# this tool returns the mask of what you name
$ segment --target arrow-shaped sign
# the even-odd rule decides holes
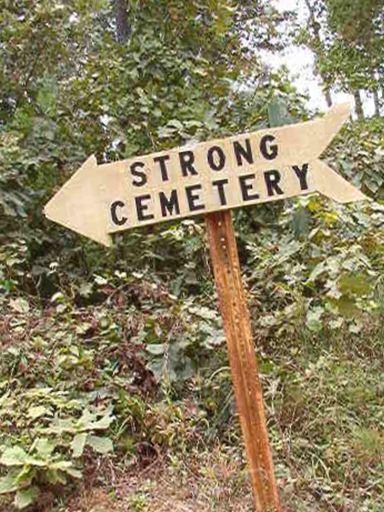
[[[322,118],[307,122],[238,135],[101,165],[91,156],[45,206],[45,215],[52,220],[105,245],[111,245],[110,234],[139,226],[226,209],[272,201],[315,192],[319,192],[341,203],[366,199],[365,195],[318,159],[350,114],[350,105],[343,104],[335,106]]]

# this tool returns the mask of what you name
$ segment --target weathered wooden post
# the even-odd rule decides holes
[[[242,282],[237,246],[234,234],[231,210],[210,214],[205,217],[208,235],[211,258],[214,272],[220,308],[226,337],[238,411],[250,470],[254,497],[257,512],[277,512],[281,510],[267,430],[262,393],[255,355],[249,312]]]

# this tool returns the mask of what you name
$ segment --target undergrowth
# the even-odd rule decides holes
[[[117,290],[105,290],[105,297],[98,307],[78,307],[61,296],[55,297],[47,307],[40,309],[32,301],[14,299],[1,319],[2,355],[1,363],[0,442],[3,477],[0,481],[2,491],[16,491],[15,506],[22,508],[34,501],[36,510],[54,510],[83,476],[87,487],[88,473],[98,459],[110,460],[118,471],[137,471],[164,457],[182,461],[194,456],[203,460],[215,445],[234,449],[239,459],[238,472],[244,471],[244,459],[225,347],[216,310],[206,305],[181,306],[178,299],[163,288],[142,280],[135,282],[135,304],[120,300]],[[270,339],[268,330],[260,337],[258,354],[278,481],[284,502],[295,511],[366,511],[379,510],[383,491],[383,420],[384,390],[382,378],[384,368],[381,317],[378,312],[358,335],[348,330],[315,332],[305,327],[305,316],[298,326],[295,337],[278,344]],[[113,489],[115,484],[103,472],[96,478],[97,486]],[[9,510],[9,494],[4,494],[3,510]],[[156,301],[157,312],[146,310],[150,301]],[[250,494],[245,478],[242,493]],[[204,477],[199,475],[196,485],[204,485]]]

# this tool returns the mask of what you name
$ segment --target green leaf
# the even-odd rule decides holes
[[[87,445],[91,446],[97,453],[105,454],[113,451],[113,444],[111,439],[107,437],[102,437],[90,435],[87,438]]]
[[[36,101],[40,108],[46,115],[50,115],[54,114],[56,105],[56,101],[58,92],[57,89],[57,85],[55,77],[48,76],[44,76],[40,81],[40,86],[37,93]]]
[[[288,111],[286,103],[280,98],[276,98],[270,102],[268,106],[268,114],[270,127],[275,127],[290,124],[294,122]]]
[[[46,438],[38,438],[33,444],[32,446],[37,452],[39,456],[45,459],[49,458],[52,453],[54,450],[56,445],[48,439]]]
[[[340,299],[332,301],[332,304],[336,306],[338,309],[339,313],[343,316],[348,318],[352,318],[356,316],[359,312],[359,310],[354,299],[353,298],[346,295],[343,295]]]
[[[354,294],[359,296],[363,295],[368,294],[371,289],[371,285],[368,276],[361,273],[356,273],[352,274],[345,274],[339,278],[339,285],[340,289],[344,295]]]
[[[307,235],[309,231],[310,218],[307,210],[300,205],[294,212],[292,219],[292,224],[295,237],[298,239]]]
[[[80,479],[82,478],[82,472],[76,469],[71,467],[72,468],[66,468],[65,471],[68,475],[72,476],[73,478]]]
[[[166,371],[166,367],[163,360],[162,359],[159,359],[151,361],[147,364],[147,367],[153,374],[156,380],[156,382],[160,382],[160,381],[163,377]]]
[[[39,494],[39,489],[36,487],[30,487],[30,488],[17,491],[14,502],[15,507],[19,510],[26,508],[34,502]]]
[[[50,463],[48,467],[52,470],[56,470],[65,471],[73,465],[71,461],[60,460],[60,461]]]
[[[179,120],[175,119],[172,119],[168,121],[167,126],[171,126],[177,128],[175,129],[181,130],[183,129],[183,125]]]
[[[114,420],[114,416],[108,414],[96,421],[90,421],[89,416],[88,419],[84,422],[84,426],[83,430],[104,430],[108,429],[111,424]]]
[[[326,269],[326,262],[322,261],[316,265],[313,269],[311,273],[308,278],[308,282],[312,282],[316,280]]]
[[[21,298],[17,298],[10,301],[10,307],[15,311],[19,313],[27,313],[29,310],[29,305],[27,301],[25,299]]]
[[[86,433],[80,433],[75,436],[72,441],[71,446],[73,457],[77,458],[81,456],[82,456],[84,449],[86,443],[87,435]]]
[[[29,418],[34,419],[36,419],[49,413],[51,412],[45,407],[43,406],[36,406],[34,407],[30,407],[27,414]]]
[[[7,466],[21,466],[26,463],[28,459],[28,455],[21,447],[16,446],[11,448],[7,448],[3,453],[0,459],[0,464]]]
[[[146,346],[146,351],[151,354],[156,356],[163,355],[165,350],[165,344],[150,344]]]
[[[60,484],[64,485],[68,482],[65,476],[61,471],[55,470],[48,470],[44,473],[46,478],[49,483],[54,484],[60,483]]]
[[[307,315],[306,324],[309,330],[313,332],[317,332],[321,331],[322,327],[322,323],[321,318],[324,312],[323,308],[319,307],[315,307],[315,308],[308,310]]]
[[[17,474],[17,480],[19,489],[20,488],[25,488],[32,484],[31,483],[36,474],[36,469],[28,465],[25,465],[20,469],[15,470]]]
[[[41,429],[40,428],[40,432],[44,432],[44,433],[61,435],[64,433],[75,433],[76,431],[74,424],[72,419],[59,419],[55,418],[52,422],[51,426],[47,428]]]
[[[1,478],[0,479],[0,494],[4,494],[8,493],[13,492],[18,489],[18,476],[19,472],[17,471],[11,471],[5,476]]]

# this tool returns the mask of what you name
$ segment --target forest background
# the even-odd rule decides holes
[[[310,119],[316,115],[286,69],[269,66],[265,55],[277,55],[292,43],[313,52],[316,76],[329,107],[338,91],[354,95],[355,115],[324,155],[332,166],[374,200],[368,204],[340,205],[315,195],[268,206],[247,207],[234,213],[241,263],[250,306],[279,488],[287,511],[381,512],[384,492],[383,460],[384,442],[383,320],[384,310],[384,17],[382,0],[305,0],[305,19],[266,0],[90,0],[0,0],[0,18],[0,509],[47,511],[250,511],[252,504],[220,316],[218,312],[203,222],[199,219],[171,223],[116,235],[114,248],[108,250],[44,219],[43,205],[91,153],[104,162],[264,127]],[[374,102],[374,116],[366,117],[363,98],[369,92]]]

